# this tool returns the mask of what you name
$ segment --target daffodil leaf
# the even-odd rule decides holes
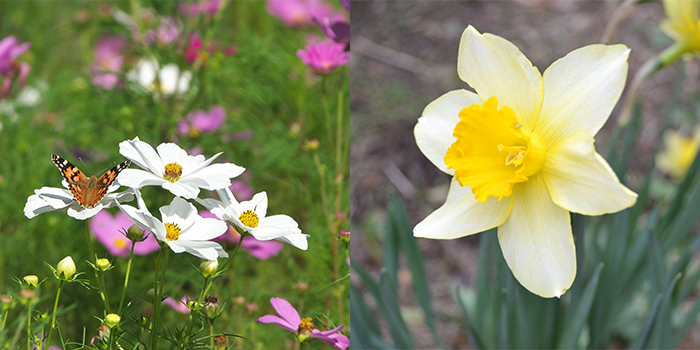
[[[575,310],[563,332],[557,348],[564,349],[575,348],[583,328],[586,323],[594,298],[598,284],[599,278],[604,265],[601,262],[596,269],[591,278],[588,282],[584,291],[580,299],[577,299]]]

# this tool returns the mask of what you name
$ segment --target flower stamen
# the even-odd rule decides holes
[[[239,219],[243,225],[250,228],[254,228],[258,226],[259,222],[259,218],[256,212],[255,212],[251,210],[246,210],[240,215]]]
[[[308,317],[302,319],[299,325],[299,332],[305,331],[310,332],[312,331],[314,326],[312,320],[312,318]]]
[[[166,231],[166,239],[169,241],[174,241],[178,239],[180,234],[181,234],[181,230],[178,225],[177,223],[165,223]]]
[[[182,166],[181,166],[177,163],[169,163],[165,166],[165,170],[163,174],[164,179],[172,183],[176,182],[181,176],[182,174]]]

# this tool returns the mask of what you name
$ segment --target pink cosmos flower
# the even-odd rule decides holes
[[[221,44],[217,41],[210,41],[207,49],[204,48],[205,45],[198,33],[194,33],[189,36],[189,43],[184,52],[184,59],[186,63],[191,64],[198,60],[201,54],[206,53],[209,55],[213,55],[217,52],[221,51]],[[236,48],[228,46],[224,49],[223,54],[227,57],[234,55],[236,52]],[[208,60],[204,59],[202,64],[206,65]]]
[[[271,16],[276,17],[283,21],[287,26],[294,27],[314,24],[311,20],[315,17],[321,18],[328,17],[334,22],[339,20],[343,20],[346,18],[344,13],[335,11],[330,4],[322,0],[268,0],[266,10]]]
[[[8,36],[0,41],[0,76],[4,76],[5,78],[2,83],[2,88],[0,91],[0,98],[12,91],[12,81],[16,75],[18,77],[17,82],[20,87],[24,86],[31,67],[27,62],[19,62],[14,59],[30,48],[31,44],[27,43],[19,44],[19,41],[13,36]]]
[[[112,255],[117,256],[128,257],[131,249],[132,241],[125,237],[122,232],[134,224],[127,216],[120,211],[113,217],[109,212],[102,210],[89,220],[89,227],[95,237],[108,251]],[[160,247],[154,235],[146,231],[147,238],[141,242],[137,242],[134,248],[134,254],[139,255],[146,255],[160,248]]]
[[[349,12],[350,10],[350,0],[339,0],[339,2],[343,7],[344,8]]]
[[[95,59],[91,71],[95,74],[92,79],[93,84],[108,90],[113,88],[118,82],[118,78],[115,73],[120,73],[124,59],[122,53],[129,40],[124,37],[116,35],[114,36],[104,36],[99,39],[95,49]]]
[[[167,305],[177,312],[183,314],[190,314],[191,310],[187,305],[188,301],[193,299],[186,295],[178,301],[171,297],[167,297],[167,298],[163,300],[163,304]]]
[[[350,53],[345,51],[345,44],[337,43],[333,41],[327,40],[314,45],[308,45],[305,50],[297,50],[297,55],[302,61],[305,64],[320,74],[330,74],[336,67],[349,63]]]
[[[243,248],[256,258],[262,260],[266,260],[279,254],[283,247],[283,243],[276,241],[260,241],[251,236],[246,238],[241,244],[242,249]],[[231,244],[237,244],[240,239],[240,235],[232,226],[227,223],[228,227],[227,232],[212,240],[219,242],[224,241]],[[206,210],[199,213],[204,218],[215,218],[220,220],[217,216]]]
[[[349,339],[345,335],[338,333],[344,326],[344,324],[334,329],[326,331],[321,331],[315,329],[311,317],[301,319],[296,309],[287,301],[281,298],[271,298],[270,301],[273,307],[281,317],[273,315],[266,315],[259,318],[257,322],[262,323],[271,323],[279,326],[296,334],[297,339],[301,342],[307,341],[310,338],[314,338],[331,345],[335,348],[343,350],[349,346]]]
[[[187,134],[193,138],[198,137],[201,132],[214,132],[222,125],[226,117],[226,113],[223,107],[219,106],[214,106],[208,113],[203,110],[198,110],[192,111],[187,115],[185,119],[180,119],[178,122],[178,132],[181,134]]]
[[[313,22],[332,40],[338,43],[342,43],[347,45],[350,41],[350,25],[344,20],[332,21],[331,18],[326,16],[327,17],[314,17]]]
[[[234,194],[235,198],[241,201],[250,200],[254,194],[254,190],[247,184],[243,181],[239,180],[234,180],[229,187],[233,194]]]
[[[163,45],[168,44],[176,40],[179,36],[182,26],[180,22],[176,21],[170,17],[163,17],[160,22],[160,27],[156,30],[150,29],[145,32],[145,38],[147,43],[153,45],[151,44]]]
[[[218,11],[220,7],[220,0],[209,0],[190,4],[182,4],[180,7],[180,11],[183,13],[193,17],[199,13],[208,14],[213,17]]]

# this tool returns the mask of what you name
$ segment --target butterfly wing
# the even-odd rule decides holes
[[[66,160],[56,154],[52,154],[52,161],[57,166],[66,182],[68,183],[68,188],[76,200],[83,206],[85,206],[85,189],[88,179],[78,168]]]
[[[121,171],[129,167],[132,161],[128,160],[117,165],[108,171],[98,179],[92,195],[89,202],[87,207],[90,208],[94,207],[106,194],[109,187],[115,180]]]

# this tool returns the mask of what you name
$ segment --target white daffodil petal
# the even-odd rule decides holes
[[[499,242],[506,262],[516,278],[524,287],[533,293],[543,297],[560,297],[572,284],[576,274],[576,254],[571,229],[569,212],[555,204],[551,199],[541,175],[535,175],[527,182],[516,185],[514,191],[515,203],[507,220],[498,229]]]
[[[542,176],[546,184],[552,199],[555,203],[566,210],[587,215],[601,215],[616,212],[632,206],[636,201],[637,195],[622,185],[613,171],[604,159],[595,151],[593,138],[583,130],[579,130],[571,137],[562,141],[547,152],[547,156],[542,168]]]
[[[482,203],[477,201],[469,186],[462,186],[453,178],[446,201],[443,205],[414,227],[414,236],[418,237],[436,239],[453,239],[481,232],[500,225],[506,220],[513,206],[514,196],[506,197],[501,201],[493,197]]]
[[[458,61],[458,73],[460,78],[474,88],[483,102],[492,97],[497,97],[499,101],[499,107],[508,106],[520,117],[521,121],[525,127],[531,128],[536,124],[543,96],[543,80],[538,70],[520,51],[515,45],[500,37],[490,34],[481,34],[470,25],[464,32],[460,41]]]
[[[628,69],[627,60],[630,51],[625,45],[590,45],[573,51],[552,64],[544,73],[545,92],[539,119],[534,130],[548,150],[560,141],[573,135],[575,131],[581,129],[594,136],[608,119],[624,88]]]
[[[423,154],[439,169],[448,174],[454,175],[454,169],[447,169],[444,159],[448,149],[457,139],[453,136],[454,129],[460,119],[459,112],[463,109],[474,104],[481,104],[479,96],[467,90],[454,90],[439,97],[428,105],[424,110],[414,129],[414,133],[417,145]]]
[[[302,234],[293,234],[276,238],[275,240],[287,243],[299,249],[304,250],[308,250],[308,244],[307,239],[310,235]]]

